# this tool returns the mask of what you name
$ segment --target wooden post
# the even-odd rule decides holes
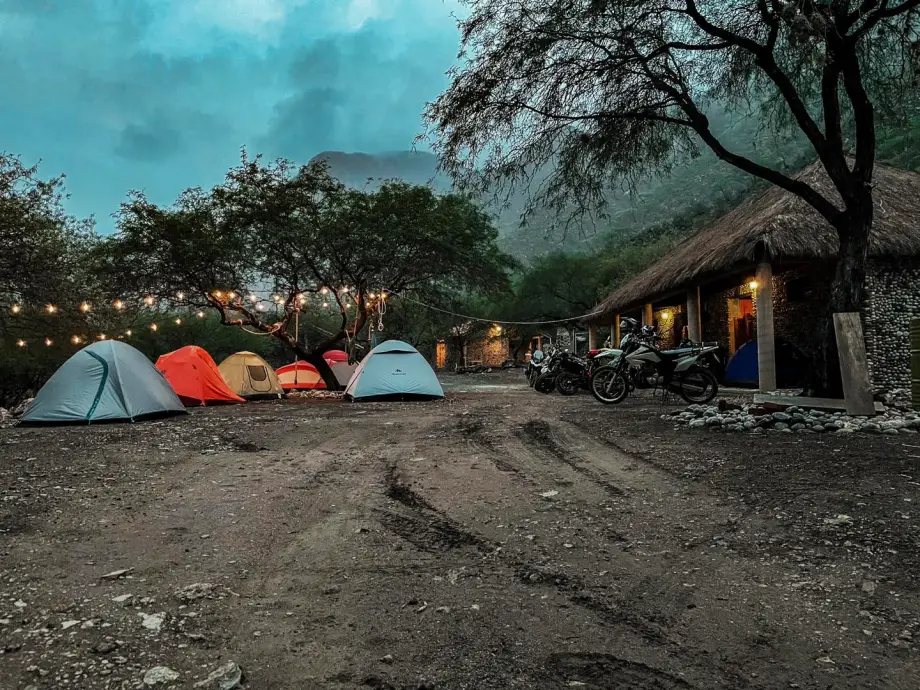
[[[654,325],[653,306],[649,303],[644,305],[643,309],[642,324],[645,325]]]
[[[686,321],[687,325],[689,339],[694,342],[702,342],[700,315],[699,288],[695,288],[687,293],[687,317]]]
[[[616,338],[616,331],[617,329],[615,324],[610,326],[610,348],[614,348],[618,347],[618,342]]]
[[[835,313],[833,317],[846,410],[847,414],[857,416],[872,416],[876,413],[872,393],[864,338],[859,313]]]
[[[596,325],[590,324],[588,331],[588,349],[591,350],[597,349],[598,345],[598,329]]]
[[[619,344],[621,339],[620,320],[620,314],[615,314],[615,319],[613,327],[614,331],[614,341],[612,344],[612,348],[619,348]]]
[[[772,268],[769,263],[763,262],[757,265],[756,274],[756,280],[758,284],[755,292],[758,356],[759,390],[763,393],[775,390],[777,386],[773,312]]]

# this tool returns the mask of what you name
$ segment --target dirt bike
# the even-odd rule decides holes
[[[602,348],[590,350],[583,359],[572,356],[562,359],[561,370],[555,379],[555,388],[561,395],[568,396],[574,395],[581,389],[589,389],[593,373],[601,366],[612,361],[621,354],[620,350]]]

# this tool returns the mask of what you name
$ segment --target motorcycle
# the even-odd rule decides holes
[[[525,368],[525,374],[529,386],[533,387],[537,378],[541,372],[542,364],[545,358],[543,351],[539,350],[535,350],[532,354],[530,359]]]
[[[589,389],[591,379],[595,371],[602,366],[612,361],[621,354],[620,350],[606,348],[589,350],[583,359],[566,353],[561,362],[561,370],[555,379],[555,388],[561,395],[570,396],[575,394],[582,389]]]
[[[649,326],[644,326],[640,329],[634,319],[624,319],[620,325],[626,332],[621,343],[622,354],[613,362],[596,370],[589,386],[595,398],[604,404],[618,404],[633,390],[648,388],[661,388],[665,391],[676,391],[689,403],[707,403],[718,394],[718,380],[710,369],[713,363],[719,364],[718,345],[703,345],[664,351],[655,346],[659,335]]]
[[[554,350],[545,358],[541,366],[538,374],[533,384],[534,389],[538,392],[545,394],[552,393],[555,388],[555,384],[556,380],[562,360],[563,352],[559,350]]]

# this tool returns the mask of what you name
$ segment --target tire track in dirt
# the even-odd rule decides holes
[[[622,659],[610,654],[594,653],[561,653],[550,656],[546,662],[551,680],[571,685],[578,684],[584,687],[602,690],[618,690],[627,688],[631,690],[690,690],[697,687],[678,677],[643,664]]]
[[[398,504],[398,510],[380,510],[380,518],[383,525],[421,550],[431,553],[438,553],[454,549],[471,548],[495,556],[499,563],[507,567],[518,581],[527,586],[545,586],[553,588],[566,596],[570,602],[592,612],[609,625],[627,627],[650,643],[672,647],[673,652],[681,648],[680,642],[670,637],[664,628],[623,607],[610,603],[592,594],[584,581],[575,576],[555,571],[508,554],[499,545],[471,532],[436,508],[410,487],[400,480],[396,462],[390,462],[384,474],[385,494]]]
[[[514,431],[514,435],[519,439],[535,454],[554,459],[563,463],[599,487],[610,496],[618,498],[625,496],[626,492],[620,487],[614,484],[600,473],[587,465],[582,457],[570,447],[565,446],[557,440],[550,425],[542,420],[530,420]]]

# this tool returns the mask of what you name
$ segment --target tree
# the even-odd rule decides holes
[[[697,154],[702,144],[720,159],[804,199],[836,230],[840,244],[829,304],[830,312],[859,310],[863,299],[869,238],[873,217],[872,183],[876,152],[876,118],[901,115],[905,97],[915,87],[920,46],[918,0],[468,0],[470,14],[460,22],[462,33],[461,64],[452,72],[450,87],[426,110],[430,133],[435,134],[442,167],[467,186],[526,181],[528,173],[553,158],[557,166],[536,197],[559,209],[573,202],[581,208],[603,207],[605,189],[611,184],[666,170],[680,157]],[[713,130],[706,111],[716,103],[736,107],[763,107],[773,124],[801,131],[833,184],[836,195],[824,194],[801,180],[729,149]],[[823,325],[820,368],[823,389],[840,392],[831,321]]]
[[[123,204],[118,219],[118,234],[106,242],[98,257],[105,273],[122,277],[122,287],[139,295],[154,295],[170,306],[217,310],[222,323],[269,335],[318,368],[329,388],[340,387],[321,354],[345,340],[353,343],[393,295],[420,295],[430,300],[450,291],[489,289],[505,285],[513,260],[498,250],[492,220],[465,196],[452,194],[439,196],[426,187],[388,181],[374,191],[349,190],[332,177],[322,160],[298,168],[284,159],[267,165],[258,157],[250,160],[244,150],[241,164],[229,171],[225,182],[207,193],[198,188],[185,191],[171,208],[161,208],[136,192]],[[325,338],[308,347],[290,329],[303,312],[318,309],[339,315]],[[272,292],[272,301],[260,296]]]

